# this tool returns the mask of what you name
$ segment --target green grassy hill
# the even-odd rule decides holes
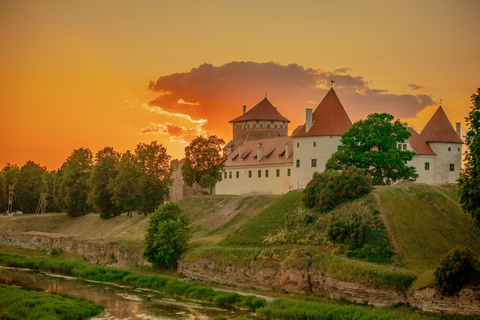
[[[430,274],[430,282],[432,271],[442,256],[456,246],[466,246],[480,257],[480,238],[469,216],[463,213],[455,196],[456,185],[434,186],[412,183],[389,187],[377,187],[371,194],[351,202],[345,203],[327,213],[322,213],[304,208],[301,202],[302,190],[295,190],[281,196],[261,195],[244,197],[236,196],[195,196],[182,199],[179,204],[190,218],[193,235],[190,249],[185,256],[189,259],[206,255],[220,259],[224,258],[241,263],[253,258],[263,250],[269,250],[280,256],[292,257],[292,251],[310,257],[312,265],[316,265],[345,279],[361,278],[374,283],[380,273],[384,279],[396,273],[415,275]],[[148,216],[129,217],[125,214],[105,221],[94,214],[73,218],[63,214],[46,214],[42,215],[24,215],[12,217],[0,216],[0,234],[16,231],[37,231],[102,242],[116,241],[138,251],[142,251],[144,234],[148,223]],[[360,245],[352,245],[349,239],[333,240],[328,235],[332,228],[349,231],[363,229]]]

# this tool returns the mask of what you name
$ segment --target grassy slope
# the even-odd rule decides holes
[[[376,190],[382,203],[384,213],[391,228],[393,235],[397,242],[404,265],[409,268],[422,270],[434,268],[442,256],[450,250],[457,246],[464,246],[471,249],[476,255],[480,257],[480,238],[472,225],[471,217],[462,212],[454,193],[455,189],[450,186],[431,186],[415,183],[389,187],[383,187]]]

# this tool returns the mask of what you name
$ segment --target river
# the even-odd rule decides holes
[[[207,320],[222,317],[231,318],[245,316],[255,320],[255,315],[245,310],[230,310],[219,308],[210,303],[201,301],[169,296],[153,290],[130,288],[109,283],[95,282],[38,272],[32,270],[0,267],[0,283],[10,285],[16,285],[26,289],[30,289],[65,295],[74,298],[80,298],[91,301],[104,307],[105,311],[100,315],[90,319],[99,320],[125,320],[129,319],[138,320],[177,320],[190,319]]]

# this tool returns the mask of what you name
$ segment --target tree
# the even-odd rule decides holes
[[[89,190],[88,181],[93,162],[93,157],[92,153],[89,149],[81,148],[73,151],[72,153],[63,164],[59,171],[58,182],[57,202],[60,206],[62,210],[71,216],[78,216],[85,215],[90,209],[87,203],[87,197]]]
[[[117,176],[118,172],[118,163],[120,159],[120,154],[110,147],[106,147],[98,152],[95,157],[95,164],[92,169],[88,183],[91,188],[88,197],[89,204],[99,213],[101,218],[108,218],[121,214],[121,207],[117,206],[112,199],[113,195],[111,191],[108,187],[109,181]]]
[[[61,210],[55,199],[57,198],[57,171],[54,170],[49,172],[44,175],[46,183],[46,212],[53,213],[57,212],[61,212]]]
[[[413,166],[407,166],[406,163],[414,158],[415,153],[407,150],[399,150],[396,143],[402,143],[411,135],[399,120],[393,121],[393,116],[387,113],[377,114],[375,113],[368,116],[367,120],[361,120],[353,124],[351,128],[342,136],[340,145],[337,152],[333,154],[326,164],[326,169],[332,169],[334,170],[345,169],[352,166],[362,169],[372,176],[374,184],[379,185],[391,184],[393,182],[404,179],[414,178],[418,176]]]
[[[112,194],[112,198],[116,206],[129,213],[136,211],[146,214],[152,212],[168,198],[169,188],[171,184],[170,171],[170,157],[163,146],[155,141],[149,144],[142,143],[136,146],[135,153],[128,151],[122,156],[118,166],[118,173],[115,178],[110,180],[108,187]]]
[[[455,248],[449,252],[442,258],[434,272],[435,278],[435,283],[438,290],[442,293],[450,296],[461,290],[464,285],[478,277],[478,272],[475,267],[476,262],[470,250],[466,248]]]
[[[213,188],[217,182],[221,181],[222,177],[221,175],[222,170],[225,166],[226,157],[222,154],[222,147],[225,143],[224,139],[219,138],[215,135],[206,138],[199,136],[191,141],[189,145],[185,147],[185,162],[182,166],[182,176],[185,183],[191,187],[194,183],[198,183],[203,188],[210,188],[210,195],[212,193]]]
[[[46,167],[42,167],[32,161],[28,161],[25,165],[21,167],[16,187],[16,194],[17,204],[24,213],[34,213],[39,202],[41,193],[46,193],[46,187],[45,174],[47,174]]]
[[[458,182],[458,192],[462,209],[471,215],[476,226],[480,227],[480,136],[480,88],[478,88],[476,94],[474,93],[471,98],[472,102],[472,108],[469,114],[466,118],[468,127],[465,139],[465,143],[467,147],[464,160],[464,168],[461,173]]]
[[[145,247],[144,255],[148,260],[156,265],[172,269],[176,267],[179,258],[186,250],[190,235],[188,225],[188,219],[183,213],[180,207],[173,201],[161,206],[150,216],[149,223],[145,237],[146,249]]]
[[[8,202],[9,188],[16,188],[18,180],[18,177],[20,173],[20,168],[15,164],[7,163],[5,167],[2,170],[2,174],[5,180],[5,196]],[[19,208],[16,203],[15,198],[15,193],[12,206],[12,210],[15,211],[19,209]]]
[[[0,213],[6,212],[7,210],[7,194],[6,190],[7,190],[5,182],[5,179],[2,173],[0,171]]]

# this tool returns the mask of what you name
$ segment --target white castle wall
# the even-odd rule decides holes
[[[409,166],[414,166],[418,175],[416,179],[417,182],[429,184],[434,184],[435,178],[435,167],[436,155],[415,155],[413,159],[406,164]],[[428,166],[425,164],[428,163]]]
[[[294,188],[297,189],[305,188],[307,184],[312,178],[315,171],[323,172],[325,168],[326,163],[337,150],[340,143],[341,136],[314,136],[310,137],[302,137],[294,138],[294,154],[292,183]],[[312,167],[312,159],[316,159],[316,167]],[[297,160],[300,160],[299,167],[297,167]]]
[[[286,193],[292,189],[292,167],[291,163],[286,163],[284,164],[260,165],[230,167],[226,167],[224,172],[222,174],[222,181],[218,182],[216,186],[217,194],[230,195],[257,194],[282,194]],[[259,169],[261,173],[261,177],[258,176]],[[279,171],[279,175],[277,178],[277,168]],[[265,175],[268,169],[268,177]],[[287,174],[290,169],[290,176]],[[251,176],[250,178],[249,172],[251,172]]]
[[[461,169],[462,157],[462,144],[457,143],[429,142],[430,146],[437,156],[435,160],[434,175],[434,183],[456,183],[459,177]],[[453,171],[450,170],[450,165],[453,164]]]

